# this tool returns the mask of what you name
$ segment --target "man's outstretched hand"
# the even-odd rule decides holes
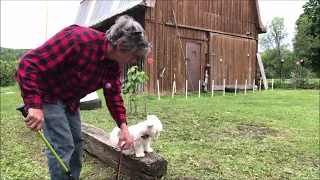
[[[119,138],[118,147],[121,148],[122,144],[122,142],[125,142],[123,149],[124,150],[129,149],[132,145],[132,140],[129,132],[128,129],[127,125],[124,123],[122,123],[120,127],[121,128],[121,132]]]

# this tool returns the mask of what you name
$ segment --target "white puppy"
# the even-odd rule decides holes
[[[154,150],[150,147],[150,143],[151,139],[157,139],[160,135],[160,133],[163,129],[161,121],[159,120],[157,116],[153,115],[147,115],[147,120],[140,122],[135,125],[129,126],[128,130],[131,136],[133,142],[133,146],[129,149],[127,150],[123,150],[123,154],[131,155],[135,154],[136,157],[142,157],[146,156],[144,152],[150,153]],[[118,134],[120,130],[117,126],[116,126],[110,134],[110,141],[109,143],[112,147],[117,148],[117,143],[118,145],[119,138]]]

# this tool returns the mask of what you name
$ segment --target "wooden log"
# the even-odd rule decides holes
[[[122,156],[121,169],[121,174],[125,175],[133,179],[150,180],[160,179],[166,174],[167,170],[167,161],[163,157],[158,154],[154,153],[146,153],[146,156],[141,158],[136,158],[136,157],[123,154]],[[84,141],[84,149],[94,156],[98,158],[102,161],[106,163],[111,167],[117,170],[118,160],[120,151],[110,146],[109,138],[109,134],[98,128],[89,124],[82,123],[82,133]],[[105,178],[110,178],[109,176]]]

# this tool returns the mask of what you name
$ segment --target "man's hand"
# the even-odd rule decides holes
[[[33,130],[33,131],[40,130],[44,121],[44,119],[43,110],[39,109],[35,109],[31,108],[29,109],[28,110],[28,115],[24,120],[26,124],[27,128],[29,128]]]
[[[120,137],[119,138],[118,147],[121,148],[122,142],[125,142],[124,147],[123,149],[125,150],[130,148],[132,145],[132,140],[129,132],[128,129],[127,125],[124,123],[122,123],[120,127],[121,129]]]

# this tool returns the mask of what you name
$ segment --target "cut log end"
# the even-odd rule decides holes
[[[146,153],[145,157],[139,158],[123,154],[122,157],[121,170],[121,174],[122,174],[134,179],[144,179],[142,180],[161,179],[167,172],[167,161],[160,155],[156,153]],[[84,149],[94,156],[95,156],[116,170],[118,164],[119,150],[115,149],[108,144],[109,134],[100,129],[93,126],[89,124],[82,123],[82,131],[84,142]]]

